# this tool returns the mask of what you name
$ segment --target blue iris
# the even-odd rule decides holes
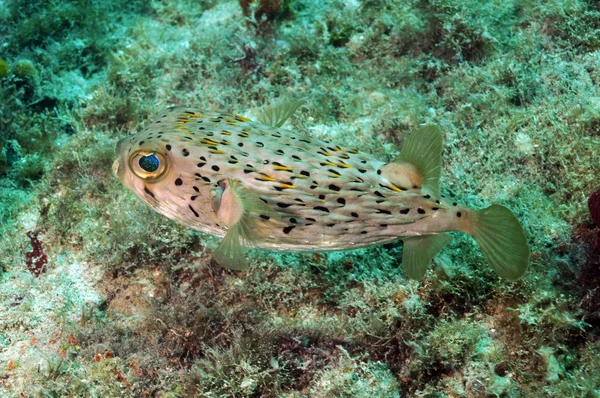
[[[147,172],[151,173],[157,171],[159,167],[159,160],[157,156],[153,154],[146,156],[142,156],[139,160],[139,164],[142,169]]]

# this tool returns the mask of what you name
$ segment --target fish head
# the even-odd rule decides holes
[[[170,191],[164,187],[167,178],[172,171],[172,161],[169,154],[160,143],[151,140],[145,141],[139,141],[135,136],[122,139],[116,144],[115,151],[116,158],[112,166],[112,170],[115,177],[121,181],[124,186],[153,207],[157,207],[160,203],[169,202],[169,198],[159,197],[159,193]]]

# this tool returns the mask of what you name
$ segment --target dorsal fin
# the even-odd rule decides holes
[[[435,197],[439,197],[439,181],[441,173],[441,156],[443,148],[442,134],[438,126],[431,125],[422,127],[411,134],[406,140],[401,150],[400,155],[398,160],[390,163],[382,168],[382,175],[393,183],[401,187],[411,188],[415,185]]]
[[[268,106],[262,110],[261,114],[256,119],[261,123],[274,127],[281,127],[293,114],[297,109],[306,102],[303,100],[293,100],[274,105]]]

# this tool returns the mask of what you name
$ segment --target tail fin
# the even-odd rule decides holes
[[[524,274],[528,267],[530,259],[530,251],[525,233],[520,223],[514,214],[504,206],[498,205],[493,205],[488,208],[472,212],[473,223],[469,232],[480,247],[486,259],[498,275],[509,280],[514,280],[519,278]]]

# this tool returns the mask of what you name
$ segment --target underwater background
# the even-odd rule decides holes
[[[1,1],[0,15],[0,397],[599,397],[600,389],[600,193],[600,139],[600,5],[593,0],[503,1],[445,0],[391,0],[309,1],[293,0]],[[248,258],[252,269],[241,273],[218,266],[211,256],[219,241],[169,220],[144,205],[111,174],[115,142],[145,126],[164,106],[179,105],[232,112],[255,118],[266,105],[301,98],[307,100],[285,127],[360,149],[388,162],[395,158],[406,136],[423,124],[439,124],[444,136],[442,193],[477,209],[496,202],[511,208],[523,224],[531,246],[531,267],[519,281],[502,280],[494,274],[471,238],[461,233],[435,258],[422,282],[407,279],[400,266],[402,243],[327,254],[278,254],[255,250]]]

